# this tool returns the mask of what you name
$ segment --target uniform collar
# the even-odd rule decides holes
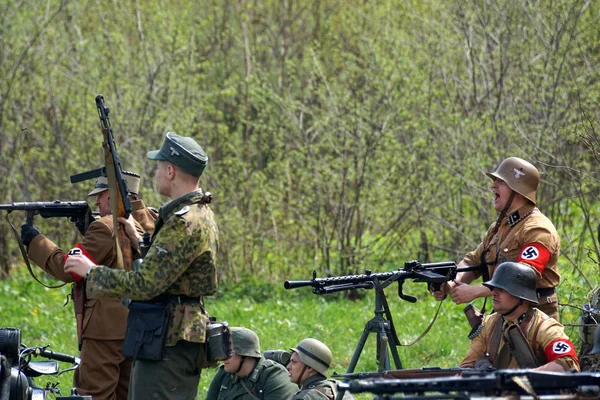
[[[203,195],[202,189],[198,189],[194,191],[186,194],[185,194],[166,203],[159,209],[159,214],[162,218],[166,218],[170,216],[174,212],[178,210],[181,206],[185,205],[192,204],[201,200]]]
[[[308,389],[314,387],[316,383],[327,379],[326,377],[319,373],[316,374],[308,378],[304,381],[302,385],[302,389]]]
[[[506,218],[507,224],[511,227],[515,225],[535,211],[536,209],[535,205],[528,203],[520,208],[508,214]]]

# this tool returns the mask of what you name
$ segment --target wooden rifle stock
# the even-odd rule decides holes
[[[72,286],[72,292],[71,294],[74,305],[74,309],[76,320],[77,327],[78,347],[81,351],[83,336],[83,323],[85,307],[86,301],[87,301],[85,280],[84,279],[74,282]]]
[[[109,117],[110,109],[105,106],[103,95],[99,94],[95,99],[104,138],[103,145],[105,160],[105,170],[108,182],[108,188],[110,195],[110,207],[113,218],[113,226],[115,238],[115,247],[117,258],[117,268],[128,270],[132,269],[133,257],[130,242],[124,231],[123,227],[118,224],[118,217],[122,217],[126,218],[130,215],[132,208],[126,181],[122,175],[122,170],[111,127]]]

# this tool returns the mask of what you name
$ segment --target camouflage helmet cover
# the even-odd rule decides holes
[[[505,182],[512,190],[520,194],[536,205],[536,192],[540,178],[540,173],[532,164],[518,157],[509,157],[502,161],[496,170],[491,173],[486,173],[491,179],[498,178]]]
[[[291,348],[291,350],[297,353],[300,360],[305,365],[314,369],[326,377],[327,371],[332,361],[332,354],[329,348],[323,343],[318,340],[312,338],[308,338],[301,341],[295,348]]]
[[[233,351],[236,355],[261,358],[261,355],[259,339],[255,332],[249,329],[241,327],[231,327],[231,335],[233,346]]]
[[[537,276],[533,269],[520,263],[514,262],[503,262],[496,269],[491,280],[482,284],[491,289],[496,287],[504,290],[513,296],[538,304],[536,289],[537,283]]]

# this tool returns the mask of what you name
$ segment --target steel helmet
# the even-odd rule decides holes
[[[520,263],[512,262],[504,262],[499,265],[494,272],[493,278],[489,281],[482,284],[491,289],[496,287],[504,290],[513,296],[538,304],[536,289],[537,283],[537,276],[533,269]]]
[[[498,178],[502,180],[514,191],[520,194],[536,205],[536,192],[540,178],[540,173],[532,164],[518,157],[509,157],[502,161],[495,171],[491,173],[486,173],[491,179]]]
[[[242,356],[246,356],[250,357],[261,358],[259,339],[255,332],[249,329],[241,327],[231,327],[231,335],[233,346],[233,350],[234,354]]]
[[[327,371],[332,361],[332,354],[329,348],[323,343],[318,340],[312,338],[308,338],[301,341],[295,348],[291,348],[291,350],[297,353],[301,362],[317,371],[326,377]]]

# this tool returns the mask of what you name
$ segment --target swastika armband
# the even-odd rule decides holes
[[[565,338],[553,340],[549,345],[547,345],[544,351],[547,362],[551,362],[559,358],[570,356],[576,358],[577,358],[574,345],[570,340]]]
[[[550,253],[548,249],[540,243],[534,242],[532,243],[525,244],[522,248],[517,261],[519,262],[528,264],[532,266],[541,274],[550,259]]]
[[[89,253],[79,242],[75,247],[71,249],[68,253],[64,255],[63,263],[66,263],[67,260],[70,255],[83,255],[90,259],[94,264],[98,264],[97,263]],[[83,278],[76,274],[72,272],[71,271],[71,276],[76,280],[74,281],[79,281],[83,279]]]

